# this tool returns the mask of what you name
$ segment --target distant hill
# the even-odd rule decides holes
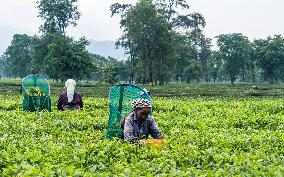
[[[106,57],[106,58],[110,56],[118,60],[126,60],[127,58],[127,56],[124,56],[124,52],[123,49],[120,48],[118,49],[115,48],[115,42],[113,41],[98,41],[91,39],[89,40],[90,44],[91,45],[87,46],[87,50],[92,53],[93,53]]]

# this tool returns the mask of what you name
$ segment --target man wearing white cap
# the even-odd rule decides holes
[[[67,90],[67,91],[60,94],[59,97],[57,106],[59,110],[79,110],[83,108],[83,103],[81,94],[79,92],[75,92],[75,90],[76,82],[72,79],[68,79],[65,83],[65,87]]]

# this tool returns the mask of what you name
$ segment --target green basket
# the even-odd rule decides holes
[[[31,111],[31,112],[35,111],[46,110],[51,111],[51,104],[50,91],[50,87],[48,82],[43,76],[37,75],[32,75],[25,77],[22,82],[22,86],[24,91],[23,96],[23,100],[22,107],[23,105],[23,110],[27,111]],[[43,92],[41,93],[45,96],[32,96],[28,94],[28,93],[29,88],[36,87],[37,87]]]
[[[109,92],[109,101],[110,113],[107,125],[107,131],[106,138],[109,139],[116,137],[121,138],[123,134],[123,131],[120,125],[121,120],[132,111],[131,104],[132,101],[136,99],[142,98],[150,101],[151,103],[151,99],[150,97],[145,90],[142,89],[134,85],[128,84],[119,84],[112,87]]]
[[[27,96],[25,95],[23,99],[23,110],[27,110],[32,112],[34,111],[38,111],[46,109],[46,110],[51,111],[51,100],[49,96]]]

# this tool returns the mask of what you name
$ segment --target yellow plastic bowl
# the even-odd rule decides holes
[[[147,139],[143,140],[144,145],[147,147],[154,148],[158,147],[162,147],[164,145],[165,141],[164,139]]]

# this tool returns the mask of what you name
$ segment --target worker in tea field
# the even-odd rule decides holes
[[[155,121],[150,114],[151,110],[151,105],[150,101],[143,99],[137,99],[132,102],[131,105],[133,111],[125,117],[121,123],[124,129],[124,140],[129,141],[134,141],[148,138],[150,134],[153,138],[158,139],[163,139],[163,137],[156,124]]]
[[[72,79],[68,79],[65,83],[65,85],[66,91],[60,94],[59,97],[57,106],[59,110],[79,110],[83,108],[83,103],[81,94],[79,92],[75,92],[75,90],[76,82]]]

